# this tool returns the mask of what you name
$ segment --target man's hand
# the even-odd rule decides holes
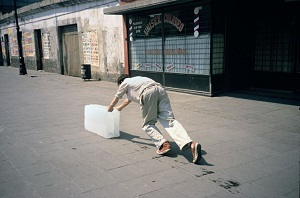
[[[114,98],[110,105],[109,107],[108,105],[108,112],[112,112],[114,110],[114,106],[119,112],[120,111],[129,104],[131,103],[131,101],[127,99],[123,100],[125,101],[118,106],[116,108],[115,106],[118,102],[119,100],[118,98]]]
[[[123,108],[119,106],[115,107],[116,110],[121,111]]]
[[[108,108],[108,112],[112,112],[114,108],[110,106],[106,107]]]
[[[112,101],[110,105],[109,107],[108,105],[108,112],[112,112],[114,108],[114,107],[118,102],[119,100],[116,96]]]

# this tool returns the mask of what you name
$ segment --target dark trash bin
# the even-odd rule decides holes
[[[82,64],[81,69],[81,73],[82,79],[86,80],[86,79],[90,80],[91,78],[91,65],[89,64]]]

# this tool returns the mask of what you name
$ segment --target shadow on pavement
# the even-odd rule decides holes
[[[209,166],[214,166],[213,164],[209,163],[205,160],[204,155],[208,154],[207,153],[205,150],[204,151],[202,147],[201,153],[202,157],[200,161],[196,163],[196,165]],[[179,153],[185,157],[188,161],[192,163],[192,155],[190,150],[189,149],[185,151],[180,151],[178,147],[177,147],[179,151],[177,152]]]
[[[117,138],[120,139],[125,139],[138,144],[147,146],[151,147],[155,147],[153,143],[152,142],[150,143],[146,143],[151,140],[147,138],[142,138],[139,136],[133,135],[129,133],[123,132],[125,131],[120,131],[120,137]]]
[[[148,147],[155,147],[151,140],[147,138],[142,138],[139,136],[133,135],[129,133],[123,132],[125,131],[120,131],[120,137],[114,139],[125,139],[138,144],[142,147],[140,148],[148,149]],[[175,142],[170,142],[171,148],[173,149],[167,153],[166,157],[175,158],[177,158],[179,154],[180,155],[184,156],[187,160],[188,162],[192,163],[192,158],[190,150],[182,151],[179,148]],[[207,154],[205,150],[201,149],[202,158],[196,165],[210,166],[214,166],[214,165],[209,163],[204,159],[204,155],[206,155]],[[146,143],[149,142],[151,143]]]
[[[282,104],[292,105],[296,106],[300,106],[300,95],[293,94],[289,93],[284,93],[268,91],[264,90],[260,91],[254,90],[248,90],[250,91],[244,90],[246,91],[237,91],[220,94],[218,97],[226,96],[229,97],[244,99],[251,100],[267,102]]]

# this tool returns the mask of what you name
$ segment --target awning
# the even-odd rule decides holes
[[[111,15],[120,15],[128,13],[146,10],[163,7],[167,6],[172,5],[180,4],[188,2],[192,2],[194,0],[144,0],[142,1],[138,1],[121,5],[107,8],[104,9],[104,14]]]

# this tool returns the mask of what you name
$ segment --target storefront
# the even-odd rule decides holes
[[[141,75],[150,77],[161,83],[166,87],[170,88],[197,92],[210,95],[212,91],[211,78],[213,74],[223,74],[224,36],[220,34],[211,36],[211,7],[209,1],[199,1],[197,2],[175,5],[130,13],[126,14],[126,18],[128,53],[128,66],[130,75],[133,76]],[[213,51],[216,56],[212,59]]]
[[[161,83],[167,88],[184,92],[192,92],[212,96],[225,91],[256,88],[282,90],[296,93],[299,89],[299,41],[296,36],[298,20],[294,17],[293,8],[284,1],[252,1],[244,2],[236,1],[206,0],[198,1],[186,0],[180,1],[172,0],[168,1],[164,0],[156,1],[144,0],[146,1],[133,1],[133,3],[125,3],[118,6],[104,9],[104,14],[122,14],[124,19],[125,55],[125,67],[130,76],[148,76]],[[282,82],[277,81],[282,78]]]

